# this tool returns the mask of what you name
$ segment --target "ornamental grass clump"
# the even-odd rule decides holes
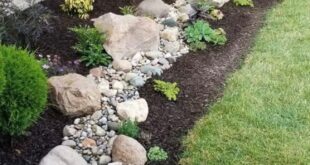
[[[85,19],[89,18],[89,14],[87,14],[93,10],[93,6],[94,0],[66,0],[63,2],[65,3],[61,5],[61,9],[65,12],[69,13],[70,14],[77,14],[81,19]]]
[[[162,148],[161,148],[157,146],[153,147],[151,147],[148,152],[148,154],[147,154],[150,161],[163,161],[167,159],[168,157],[167,151],[166,153]]]
[[[139,134],[139,127],[137,126],[137,122],[134,122],[130,120],[129,120],[122,122],[122,123],[119,129],[118,128],[118,133],[121,134],[134,138],[137,138]]]
[[[0,94],[0,132],[4,134],[15,135],[20,135],[35,122],[36,122],[39,117],[41,113],[44,109],[46,104],[48,91],[47,83],[47,79],[45,75],[40,66],[39,62],[34,59],[33,55],[24,50],[19,49],[13,46],[0,46],[0,56],[1,60],[0,65],[0,78],[2,91]]]
[[[177,95],[179,94],[180,90],[177,86],[177,83],[163,82],[165,81],[158,80],[154,80],[154,87],[155,91],[156,91],[160,92],[166,96],[169,101],[176,101],[177,99]]]

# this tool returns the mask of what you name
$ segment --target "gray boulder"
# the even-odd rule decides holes
[[[158,18],[165,17],[169,14],[170,10],[170,6],[162,1],[163,0],[144,0],[138,5],[137,10],[137,14],[143,16],[160,17]]]

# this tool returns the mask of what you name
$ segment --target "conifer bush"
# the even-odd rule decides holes
[[[4,134],[8,134],[12,136],[16,135],[20,135],[36,121],[44,109],[47,99],[48,88],[47,85],[47,79],[38,62],[34,59],[33,55],[24,50],[19,49],[14,46],[0,46],[0,50],[1,66],[3,70],[2,74],[0,73],[0,81],[5,80],[5,84],[1,93],[0,94],[0,132]]]

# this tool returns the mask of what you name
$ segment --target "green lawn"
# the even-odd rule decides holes
[[[292,164],[310,164],[310,0],[285,0],[270,11],[267,17],[266,24],[259,33],[256,39],[255,44],[248,56],[242,69],[233,74],[228,81],[223,98],[210,108],[210,113],[196,123],[195,127],[184,140],[184,145],[185,149],[181,164],[185,165],[236,164],[277,164],[281,165]]]

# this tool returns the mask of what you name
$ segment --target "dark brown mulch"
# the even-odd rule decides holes
[[[194,122],[206,112],[203,107],[212,103],[221,96],[225,78],[239,66],[241,59],[250,46],[250,42],[261,25],[265,10],[273,4],[276,0],[256,0],[256,8],[246,8],[236,7],[231,4],[229,4],[222,9],[226,15],[225,19],[216,23],[211,23],[216,27],[223,27],[226,31],[228,35],[229,41],[227,45],[222,47],[211,47],[206,51],[195,53],[191,53],[179,59],[171,69],[166,71],[161,79],[178,82],[182,91],[177,102],[169,102],[161,95],[153,91],[152,83],[148,82],[140,91],[142,97],[146,98],[149,104],[150,112],[148,120],[144,123],[140,125],[143,131],[152,134],[150,142],[140,139],[143,144],[148,148],[154,145],[159,145],[169,152],[169,160],[158,164],[177,164],[182,149],[180,144],[182,136],[193,126]],[[55,146],[61,144],[62,130],[65,125],[72,122],[69,118],[64,117],[56,111],[52,109],[48,109],[34,126],[30,128],[27,136],[23,136],[12,140],[6,136],[0,135],[0,165],[36,165],[45,154]],[[38,45],[38,52],[43,54],[58,55],[62,57],[62,61],[65,65],[67,61],[71,61],[80,58],[72,51],[71,47],[76,41],[74,35],[68,31],[68,27],[73,27],[79,25],[92,24],[89,20],[84,21],[77,18],[68,16],[60,11],[59,6],[63,0],[46,0],[42,3],[53,11],[58,20],[55,25],[55,32],[51,34],[46,34],[42,36]],[[91,16],[93,18],[108,12],[120,13],[118,7],[138,3],[142,0],[96,0],[95,9]],[[83,73],[87,69],[82,67],[77,71]],[[172,2],[175,0],[167,0],[166,2]]]
[[[207,108],[203,106],[208,106],[216,101],[222,94],[223,89],[227,76],[240,66],[241,60],[243,56],[249,49],[252,40],[262,23],[266,9],[272,6],[276,0],[255,0],[256,8],[248,8],[236,7],[231,3],[227,5],[222,9],[226,17],[221,21],[211,24],[215,27],[222,27],[227,32],[228,40],[227,45],[219,47],[211,47],[204,51],[195,53],[191,53],[181,58],[174,64],[172,68],[166,71],[160,78],[166,81],[177,82],[181,88],[181,92],[176,102],[167,101],[162,95],[154,91],[152,81],[149,81],[140,91],[141,97],[146,99],[149,105],[149,115],[147,121],[140,125],[141,129],[148,134],[152,135],[151,140],[146,140],[140,139],[147,148],[157,145],[165,149],[169,154],[169,159],[165,162],[157,163],[170,165],[177,164],[182,151],[181,141],[188,131],[201,116],[207,112]]]

